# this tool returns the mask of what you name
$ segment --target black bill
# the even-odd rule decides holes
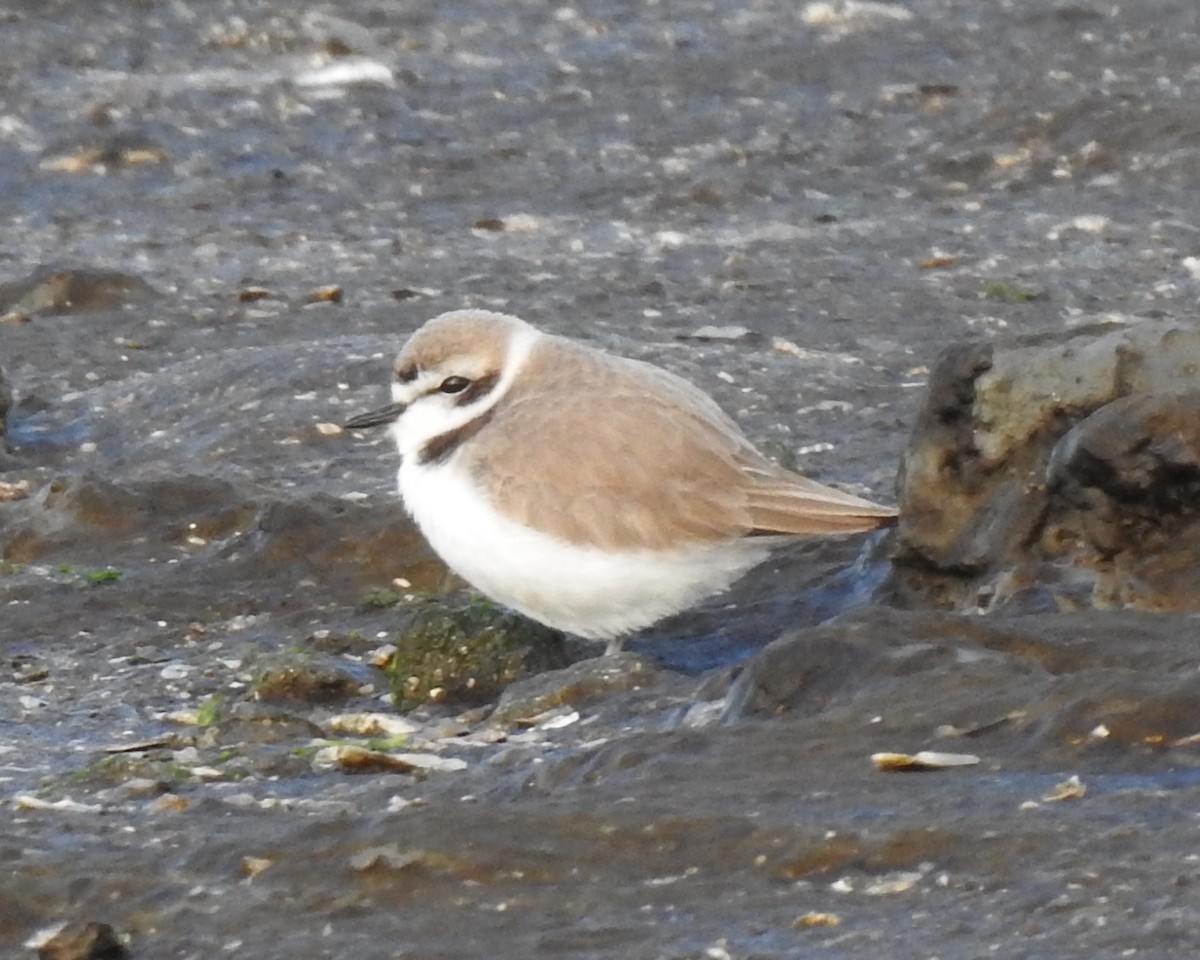
[[[406,405],[401,403],[394,403],[382,408],[352,417],[344,425],[344,429],[359,429],[376,427],[394,422],[406,409]]]

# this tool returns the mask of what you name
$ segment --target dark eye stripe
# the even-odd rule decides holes
[[[473,403],[490,393],[496,386],[500,378],[500,372],[493,372],[482,376],[472,381],[469,386],[457,394],[453,394],[455,405],[464,406]]]

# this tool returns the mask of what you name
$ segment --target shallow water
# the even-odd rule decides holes
[[[484,715],[434,708],[415,714],[414,751],[466,763],[460,772],[353,774],[314,766],[314,737],[336,742],[335,714],[388,709],[370,652],[395,635],[397,612],[362,608],[362,596],[402,575],[424,590],[442,587],[444,574],[408,526],[393,493],[395,459],[389,441],[321,431],[384,400],[390,357],[407,331],[439,311],[469,305],[511,310],[550,329],[666,365],[709,390],[767,452],[885,500],[933,358],[950,341],[1195,313],[1196,9],[1187,1],[1130,5],[946,0],[850,5],[688,2],[645,6],[454,2],[429,8],[360,0],[307,12],[255,1],[111,3],[11,4],[0,15],[6,94],[0,113],[0,280],[19,280],[50,264],[133,274],[159,292],[122,308],[37,314],[0,323],[0,363],[17,393],[0,480],[28,482],[28,497],[0,504],[0,863],[0,953],[61,919],[102,920],[128,938],[134,956],[387,957],[775,957],[1194,956],[1200,936],[1197,908],[1195,620],[1187,617],[1046,614],[1003,621],[881,608],[871,592],[887,545],[806,544],[758,572],[740,591],[637,640],[638,657],[529,681],[505,702],[513,721],[493,732]],[[255,675],[286,656],[304,657],[349,683],[333,702],[255,700]],[[908,776],[875,771],[871,753],[922,748],[978,754],[979,766]],[[709,324],[747,327],[735,341],[680,339]],[[1073,773],[1087,788],[1078,799],[1046,800]],[[341,303],[304,301],[325,284],[341,285]],[[218,700],[218,720],[196,723],[199,706]],[[310,72],[350,66],[355,83]]]

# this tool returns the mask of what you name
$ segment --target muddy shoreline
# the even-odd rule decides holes
[[[736,594],[654,630],[614,661],[585,661],[520,683],[493,704],[392,711],[379,658],[402,624],[403,609],[365,602],[400,576],[420,592],[448,585],[396,502],[391,445],[330,428],[384,400],[389,359],[403,337],[431,315],[465,305],[512,311],[548,329],[665,365],[711,392],[767,453],[822,480],[889,502],[938,357],[949,344],[1194,321],[1197,277],[1196,14],[1191,3],[782,3],[565,6],[458,2],[429,7],[361,0],[305,10],[256,1],[109,3],[10,4],[0,17],[7,99],[0,113],[0,367],[11,390],[0,485],[0,954],[27,957],[60,923],[106,923],[131,956],[641,958],[1193,957],[1200,943],[1195,837],[1200,758],[1194,616],[1037,605],[972,616],[873,593],[889,544],[806,544],[755,574]],[[923,750],[976,755],[978,764],[922,773],[881,773],[871,754]],[[293,670],[312,682],[266,684]]]

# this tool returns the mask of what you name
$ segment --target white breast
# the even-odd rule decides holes
[[[407,509],[435,551],[456,572],[488,597],[543,623],[588,639],[607,639],[637,630],[729,587],[736,578],[767,557],[769,544],[749,539],[669,551],[630,550],[618,552],[576,546],[520,524],[499,513],[472,478],[454,463],[422,465],[413,457],[404,458],[398,476],[400,492]]]

